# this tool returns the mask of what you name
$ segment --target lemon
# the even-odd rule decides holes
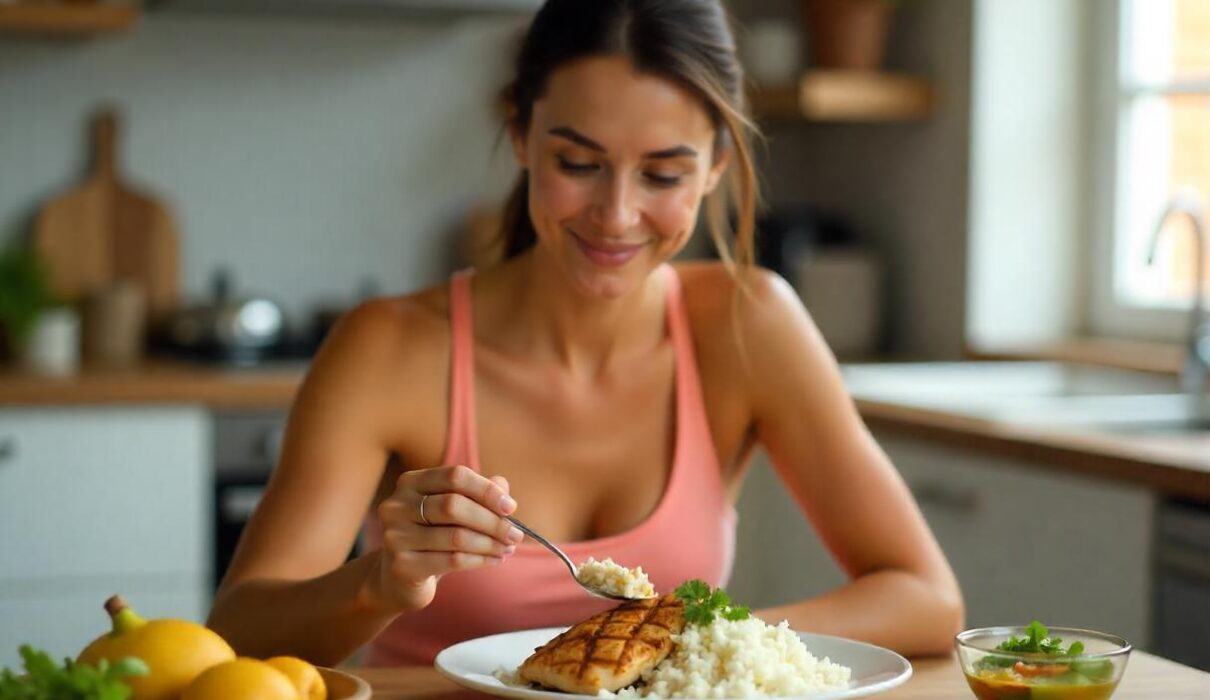
[[[267,659],[266,663],[283,672],[290,680],[299,694],[301,700],[326,700],[328,695],[325,683],[317,668],[306,661],[296,657],[288,656],[278,656]]]
[[[214,666],[202,673],[189,684],[181,695],[179,700],[301,700],[299,693],[286,675],[266,662],[249,658],[242,657]]]
[[[99,636],[80,653],[78,661],[94,664],[105,658],[112,663],[128,656],[139,657],[149,668],[149,675],[122,679],[132,690],[131,700],[176,700],[182,690],[199,674],[214,665],[235,659],[235,652],[218,634],[199,624],[179,619],[143,619],[119,596],[112,596],[104,605],[112,620],[112,631]]]

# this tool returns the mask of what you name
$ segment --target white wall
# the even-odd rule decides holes
[[[1083,181],[1087,153],[1085,31],[1088,4],[1077,0],[982,0],[975,3],[975,37],[973,79],[970,253],[968,279],[967,342],[981,348],[1035,345],[1074,334],[1078,322],[1081,281],[1078,273],[1086,255]]]
[[[127,175],[172,203],[182,238],[182,285],[188,295],[208,294],[208,276],[217,266],[231,266],[238,289],[271,294],[295,312],[327,298],[351,302],[362,278],[376,279],[385,293],[412,288],[443,278],[452,264],[446,253],[455,242],[450,231],[469,203],[485,194],[502,198],[513,173],[507,148],[493,149],[497,128],[490,101],[509,74],[517,19],[494,17],[423,21],[402,17],[343,19],[288,15],[232,15],[157,11],[131,33],[81,42],[0,38],[0,239],[8,240],[28,230],[34,206],[84,176],[86,115],[101,100],[117,100],[127,115],[121,151]]]

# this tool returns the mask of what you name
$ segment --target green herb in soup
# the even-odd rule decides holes
[[[1035,619],[1026,629],[1027,637],[1020,638],[1012,637],[998,645],[999,650],[1014,652],[1031,652],[1057,656],[1077,656],[1083,653],[1084,647],[1083,643],[1078,641],[1071,644],[1069,649],[1065,650],[1062,647],[1062,639],[1058,637],[1049,637],[1047,628]]]
[[[1016,655],[1012,657],[989,654],[974,664],[974,673],[967,673],[966,678],[975,695],[981,700],[1107,700],[1118,684],[1113,679],[1114,667],[1108,660],[1091,661],[1077,659],[1084,651],[1084,644],[1076,640],[1065,649],[1060,637],[1050,637],[1046,627],[1034,620],[1026,629],[1026,637],[1011,637],[996,648]]]

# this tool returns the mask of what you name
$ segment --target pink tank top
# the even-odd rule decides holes
[[[557,544],[578,564],[591,556],[599,560],[609,557],[626,567],[642,566],[659,593],[671,592],[684,581],[695,578],[723,587],[729,577],[733,561],[736,515],[726,495],[705,412],[687,316],[682,301],[679,277],[667,264],[659,270],[666,280],[668,328],[675,355],[676,397],[676,431],[673,464],[663,496],[647,519],[628,531],[597,539]],[[423,610],[402,614],[371,643],[368,666],[430,664],[442,648],[464,640],[508,631],[573,624],[615,604],[586,594],[572,580],[563,562],[538,544],[526,538],[502,565],[444,575],[439,581],[434,601]],[[450,418],[443,464],[463,464],[479,470],[481,466],[477,447],[474,402],[474,372],[470,272],[460,272],[451,281],[452,364]],[[380,529],[372,512],[367,520],[366,537],[370,548],[380,547]]]

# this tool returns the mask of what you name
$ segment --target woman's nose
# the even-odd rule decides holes
[[[624,235],[635,227],[640,222],[640,216],[637,190],[622,177],[615,177],[609,179],[603,186],[599,195],[600,199],[595,206],[597,222],[604,234],[618,236]]]

